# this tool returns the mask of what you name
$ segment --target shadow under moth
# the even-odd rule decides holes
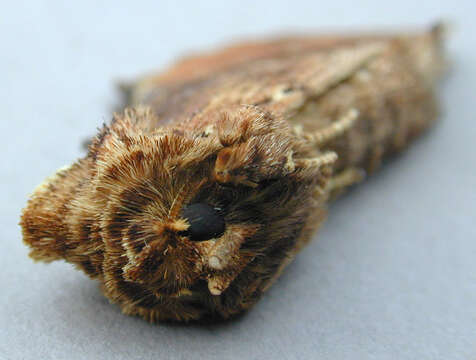
[[[184,58],[164,73],[145,77],[125,88],[127,107],[100,130],[89,146],[87,155],[66,168],[61,169],[36,188],[21,216],[23,237],[33,259],[47,262],[64,259],[100,282],[103,293],[126,314],[138,315],[151,322],[166,320],[183,321],[228,318],[253,306],[324,221],[328,202],[344,189],[378,168],[383,159],[402,150],[436,119],[437,111],[434,89],[445,63],[442,51],[442,26],[435,26],[427,31],[390,34],[299,36],[267,41],[238,44],[213,53]]]

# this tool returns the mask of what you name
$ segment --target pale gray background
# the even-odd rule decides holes
[[[0,359],[273,359],[476,359],[476,232],[475,228],[476,144],[476,34],[474,1],[296,1],[219,1],[178,3],[159,1],[140,2],[126,1],[2,1],[0,7],[0,130],[2,135],[0,223]],[[332,206],[329,219],[317,238],[287,270],[281,279],[248,315],[236,321],[208,327],[192,326],[150,325],[137,318],[125,317],[100,294],[96,283],[63,262],[49,265],[33,264],[21,239],[18,218],[29,192],[48,175],[81,155],[80,140],[92,134],[102,122],[109,119],[116,97],[113,80],[126,79],[162,67],[187,50],[208,48],[235,38],[293,30],[371,26],[425,25],[439,18],[449,19],[455,26],[449,46],[454,70],[441,90],[445,112],[439,125],[406,153],[373,178]]]

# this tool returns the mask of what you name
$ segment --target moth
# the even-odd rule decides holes
[[[182,59],[164,73],[143,77],[125,89],[126,108],[100,129],[89,146],[87,155],[57,172],[36,188],[20,216],[24,242],[31,248],[30,257],[39,261],[66,260],[100,283],[105,296],[126,314],[140,316],[151,322],[167,320],[182,321],[229,318],[252,307],[311,238],[326,217],[326,207],[335,196],[379,167],[383,159],[406,148],[409,143],[431,125],[437,116],[435,86],[445,66],[441,25],[428,30],[393,34],[299,36],[238,44],[215,52]]]

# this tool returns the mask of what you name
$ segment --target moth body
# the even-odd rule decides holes
[[[297,37],[266,42],[241,44],[210,54],[184,59],[163,74],[145,77],[127,89],[127,108],[101,129],[89,147],[88,154],[68,168],[59,171],[35,190],[22,214],[21,223],[25,243],[31,247],[31,258],[43,261],[66,260],[100,282],[104,294],[127,314],[138,315],[149,321],[172,320],[184,321],[214,318],[228,318],[251,307],[313,235],[325,217],[327,204],[332,196],[377,169],[384,158],[403,149],[435,120],[437,113],[434,88],[444,66],[441,50],[441,27],[436,27],[427,32],[399,35]]]

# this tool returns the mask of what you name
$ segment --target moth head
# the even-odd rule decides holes
[[[325,196],[316,190],[325,183],[330,174],[328,167],[312,168],[304,166],[300,159],[309,157],[313,151],[297,140],[284,121],[278,121],[256,107],[244,106],[228,112],[219,112],[181,127],[162,127],[157,130],[147,128],[156,121],[155,115],[148,109],[131,109],[116,117],[111,125],[103,129],[90,146],[89,155],[80,163],[88,165],[77,175],[62,173],[49,188],[53,191],[61,188],[61,180],[72,184],[64,198],[69,212],[66,217],[57,215],[55,222],[65,222],[61,232],[70,234],[58,240],[58,248],[67,249],[60,254],[70,261],[82,264],[94,257],[97,261],[106,294],[115,301],[141,308],[161,308],[160,318],[197,317],[200,312],[228,308],[241,308],[250,306],[286,263],[302,237],[317,222],[316,216]],[[44,204],[52,193],[45,193],[42,197]],[[37,218],[45,219],[47,215],[41,214]]]

